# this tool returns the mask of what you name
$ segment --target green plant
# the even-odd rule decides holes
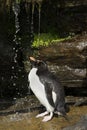
[[[53,44],[57,42],[63,41],[67,39],[69,39],[69,37],[64,38],[60,38],[58,35],[49,33],[41,33],[40,35],[36,35],[34,36],[34,40],[32,46],[32,47],[36,47],[37,48],[41,46],[47,46]]]

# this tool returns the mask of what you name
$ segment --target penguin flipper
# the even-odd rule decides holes
[[[51,83],[49,83],[45,82],[45,88],[46,96],[50,105],[53,107],[55,107],[55,105],[53,101],[52,94],[52,90]]]

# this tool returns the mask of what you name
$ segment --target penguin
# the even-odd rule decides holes
[[[65,116],[66,115],[65,104],[65,96],[64,89],[61,85],[59,81],[58,77],[51,72],[49,70],[47,65],[44,61],[35,59],[34,57],[30,57],[31,69],[28,75],[28,79],[30,88],[33,92],[34,94],[40,102],[46,109],[46,111],[42,113],[37,115],[36,118],[43,117],[43,122],[47,122],[47,121],[51,120],[54,114],[55,113],[59,115]]]

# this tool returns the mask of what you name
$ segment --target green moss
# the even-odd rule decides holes
[[[36,47],[37,48],[41,46],[48,46],[52,44],[54,44],[58,42],[63,41],[67,39],[70,39],[70,37],[60,38],[58,35],[49,33],[43,33],[39,35],[35,35],[34,38],[34,40],[32,46],[32,47]]]

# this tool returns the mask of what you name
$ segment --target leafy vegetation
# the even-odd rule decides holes
[[[70,39],[70,36],[63,38],[58,37],[58,35],[49,33],[43,33],[39,35],[35,35],[34,38],[34,40],[32,46],[32,47],[36,47],[37,48],[41,46],[47,46],[53,44],[57,42],[63,41],[67,39]]]

